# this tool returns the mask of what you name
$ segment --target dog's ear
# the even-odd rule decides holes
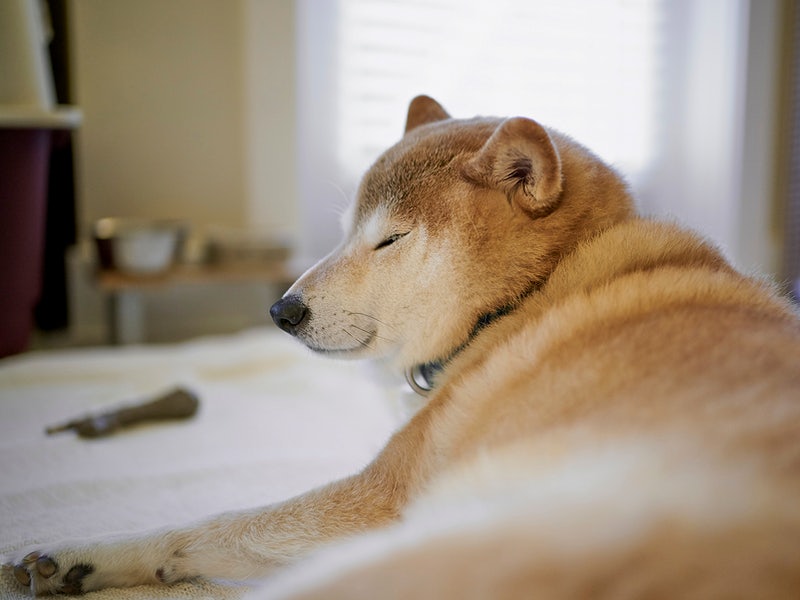
[[[527,118],[515,117],[502,122],[474,157],[467,162],[464,168],[464,175],[470,180],[480,185],[503,191],[511,203],[516,203],[535,217],[547,215],[556,205],[562,188],[561,162],[559,154],[549,134],[540,124]]]
[[[450,116],[440,104],[433,99],[425,95],[421,95],[414,98],[409,105],[405,128],[405,134],[422,125],[433,122],[450,118]]]

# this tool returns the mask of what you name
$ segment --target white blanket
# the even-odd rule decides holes
[[[0,361],[0,554],[28,545],[122,531],[139,531],[170,524],[176,525],[225,510],[262,505],[286,498],[361,468],[377,453],[393,430],[404,420],[403,392],[370,379],[362,363],[318,358],[278,330],[253,330],[233,336],[201,339],[177,345],[38,352]],[[69,419],[151,397],[180,384],[197,392],[201,403],[197,416],[186,422],[140,426],[102,439],[85,440],[70,432],[46,437],[43,428]],[[249,588],[226,582],[187,582],[172,586],[149,586],[101,591],[90,596],[98,600],[145,598],[239,598]],[[6,572],[0,580],[0,598],[26,598],[26,594]]]

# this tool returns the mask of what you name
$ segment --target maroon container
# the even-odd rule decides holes
[[[18,353],[27,348],[33,326],[33,310],[40,295],[44,238],[47,174],[50,151],[51,130],[31,128],[8,129],[0,128],[0,357]]]

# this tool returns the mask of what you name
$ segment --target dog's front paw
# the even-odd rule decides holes
[[[139,584],[167,582],[158,572],[165,564],[164,560],[166,544],[160,535],[152,536],[129,536],[107,537],[91,541],[68,542],[44,547],[23,549],[2,559],[3,570],[36,595],[55,594],[68,594],[75,595],[107,587],[126,587]]]
[[[75,553],[63,552],[51,553],[39,550],[25,552],[22,557],[9,556],[3,558],[3,570],[11,573],[19,584],[29,589],[36,595],[59,593],[77,595],[93,589],[89,578],[95,571],[95,566],[90,562],[80,559]]]

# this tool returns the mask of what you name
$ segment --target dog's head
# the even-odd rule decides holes
[[[560,258],[582,239],[631,215],[632,205],[624,183],[608,166],[571,140],[526,118],[453,120],[436,101],[421,95],[410,103],[404,138],[380,157],[362,179],[355,202],[344,218],[345,236],[338,248],[303,275],[270,310],[276,324],[316,351],[350,357],[391,356],[401,368],[445,358],[466,341],[482,318],[518,302],[545,280]]]

